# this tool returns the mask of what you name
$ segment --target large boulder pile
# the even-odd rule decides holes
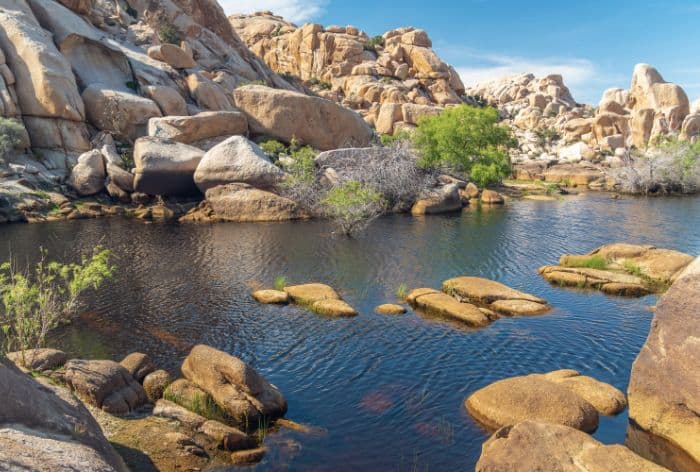
[[[678,278],[658,304],[649,336],[633,366],[628,391],[630,410],[629,414],[630,422],[626,443],[629,448],[644,457],[675,471],[688,472],[700,469],[700,373],[697,368],[700,363],[700,316],[700,259],[696,259]]]
[[[297,77],[321,96],[333,99],[358,112],[381,133],[388,134],[415,126],[418,116],[433,112],[443,106],[462,103],[464,85],[455,69],[441,60],[432,48],[432,42],[425,31],[410,27],[392,30],[377,38],[370,38],[367,34],[352,26],[323,26],[316,24],[306,24],[299,27],[269,12],[260,12],[253,15],[236,15],[229,17],[231,24],[248,46],[276,72]],[[428,110],[418,109],[418,115],[412,104]]]

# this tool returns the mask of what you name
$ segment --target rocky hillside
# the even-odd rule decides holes
[[[237,15],[229,17],[231,24],[252,51],[263,59],[267,65],[277,73],[300,78],[304,83],[321,96],[337,101],[361,114],[369,124],[375,126],[379,133],[388,134],[414,127],[422,115],[440,112],[438,107],[462,103],[465,90],[461,80],[454,68],[441,60],[432,48],[432,42],[425,31],[411,27],[395,29],[373,38],[353,26],[323,26],[316,24],[306,24],[299,27],[269,12],[262,12],[252,15]]]

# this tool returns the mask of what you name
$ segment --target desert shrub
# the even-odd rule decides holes
[[[343,180],[355,180],[367,185],[382,195],[389,210],[396,211],[404,211],[410,208],[421,193],[435,185],[437,176],[436,172],[431,169],[425,169],[418,165],[418,158],[407,140],[399,140],[386,147],[382,153],[377,155],[371,154],[358,165],[344,171],[342,176]]]
[[[259,143],[260,148],[275,162],[279,159],[280,156],[287,153],[287,147],[282,143],[273,139],[269,139]]]
[[[179,45],[181,40],[180,36],[176,28],[171,24],[166,23],[161,25],[159,29],[158,34],[160,41],[164,43]]]
[[[283,183],[280,185],[279,192],[286,197],[294,201],[309,214],[315,215],[317,212],[317,206],[321,196],[322,188],[317,178],[317,170],[315,161],[316,153],[312,148],[308,146],[300,147],[297,141],[293,139],[288,149],[292,162],[284,167],[287,175]]]
[[[364,228],[374,219],[382,214],[384,210],[385,203],[381,194],[368,185],[355,180],[350,180],[330,189],[320,202],[324,213],[343,235],[352,235]]]
[[[371,38],[363,44],[363,49],[366,51],[377,52],[377,47],[384,47],[384,39],[380,34]]]
[[[97,289],[107,280],[112,277],[116,269],[110,262],[111,257],[110,252],[97,247],[90,256],[83,256],[80,262],[65,264],[54,261],[48,261],[46,251],[42,249],[39,262],[30,270],[23,272],[16,269],[13,261],[0,265],[0,329],[0,354],[15,350],[24,350],[43,347],[47,333],[62,322],[67,321],[79,304],[80,296],[88,289]]]
[[[638,151],[622,161],[622,166],[608,170],[610,175],[623,192],[635,194],[675,193],[692,193],[700,191],[700,142],[692,143],[685,142],[674,139],[669,139],[656,143],[655,147],[642,151]]]
[[[534,132],[537,137],[538,145],[543,146],[547,145],[561,138],[558,131],[554,128],[542,128],[538,129],[535,129]]]
[[[0,117],[0,159],[7,157],[10,152],[21,144],[24,138],[25,132],[24,128],[17,120]]]
[[[499,118],[498,111],[493,108],[478,108],[466,105],[445,109],[440,115],[425,117],[419,121],[418,127],[412,138],[414,144],[420,155],[420,166],[427,168],[445,168],[460,172],[470,173],[474,170],[480,180],[479,185],[483,186],[495,183],[508,175],[510,171],[510,164],[508,150],[516,144],[510,130],[506,127],[498,124]]]
[[[316,78],[312,78],[308,81],[308,85],[317,87],[323,90],[331,90],[332,88],[332,84],[328,82],[320,80],[321,79]]]
[[[274,289],[279,291],[283,291],[287,284],[287,278],[284,276],[280,276],[276,277],[273,283],[273,287]]]

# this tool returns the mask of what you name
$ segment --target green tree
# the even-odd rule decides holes
[[[23,351],[44,346],[46,335],[63,321],[67,321],[78,305],[80,295],[89,289],[97,289],[108,279],[112,277],[116,269],[110,262],[110,252],[97,247],[91,256],[82,256],[80,263],[65,264],[47,260],[47,252],[41,248],[41,258],[34,268],[24,273],[16,270],[11,262],[0,264],[0,354],[15,350]]]
[[[418,127],[413,136],[413,142],[420,155],[420,165],[429,168],[443,167],[470,174],[470,179],[482,187],[497,182],[510,173],[509,149],[517,144],[511,132],[506,126],[499,125],[498,111],[493,108],[479,108],[466,105],[461,105],[445,109],[440,115],[426,117],[420,120]]]

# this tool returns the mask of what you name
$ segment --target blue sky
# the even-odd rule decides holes
[[[398,2],[315,0],[219,0],[227,13],[246,12],[268,9],[289,18],[299,24],[310,21],[323,24],[355,25],[371,35],[380,34],[389,29],[409,25],[423,28],[428,31],[440,56],[459,70],[466,83],[521,72],[532,72],[539,76],[549,73],[561,73],[579,102],[597,103],[604,89],[615,86],[628,88],[635,63],[646,62],[657,67],[666,80],[683,85],[691,101],[700,97],[700,0],[641,1],[623,0],[600,0],[518,2],[509,0],[472,0],[429,2],[422,0],[405,0]]]

